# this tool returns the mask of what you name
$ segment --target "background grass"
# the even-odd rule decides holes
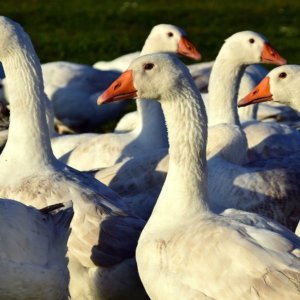
[[[123,54],[141,49],[144,41],[153,26],[159,23],[170,23],[185,28],[190,38],[199,49],[205,61],[214,59],[225,38],[238,31],[245,30],[253,30],[265,34],[274,46],[291,63],[300,63],[300,0],[267,0],[263,1],[255,0],[248,1],[236,0],[197,0],[179,1],[175,3],[165,0],[136,0],[132,1],[108,0],[47,0],[7,0],[0,3],[0,13],[10,17],[22,24],[30,35],[40,58],[41,62],[64,60],[88,64],[101,60],[110,60]]]
[[[0,0],[0,14],[10,17],[21,24],[30,35],[42,63],[61,60],[87,64],[91,64],[100,60],[111,60],[123,54],[140,50],[152,27],[160,23],[170,23],[184,28],[190,38],[200,51],[204,61],[214,60],[224,40],[233,33],[244,30],[252,30],[263,33],[270,41],[273,46],[291,63],[300,63],[300,0],[249,0],[185,0],[174,3],[168,0],[71,0]],[[113,120],[95,131],[109,131],[113,129],[117,120]],[[135,105],[132,101],[123,113],[134,110]],[[193,63],[186,59],[185,63]]]

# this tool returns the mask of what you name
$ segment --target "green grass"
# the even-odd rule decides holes
[[[244,30],[253,30],[262,33],[269,38],[272,45],[291,63],[300,63],[300,0],[286,0],[252,0],[248,1],[240,0],[189,0],[171,4],[171,0],[136,0],[132,1],[108,0],[7,0],[0,2],[0,14],[10,17],[20,23],[30,35],[42,63],[46,62],[62,60],[87,64],[91,64],[100,60],[111,60],[123,54],[139,50],[142,48],[145,39],[154,25],[161,23],[170,23],[184,28],[193,42],[201,52],[204,61],[214,60],[224,40],[233,33]],[[112,130],[116,121],[115,120],[98,130],[102,131]],[[125,111],[131,111],[134,107],[133,102]],[[186,59],[185,63],[193,63]]]
[[[22,24],[31,37],[42,62],[62,60],[91,64],[99,60],[110,60],[123,54],[141,49],[143,43],[151,28],[158,23],[170,23],[183,27],[187,32],[190,38],[199,49],[205,61],[214,59],[225,38],[238,31],[245,30],[254,30],[265,34],[274,46],[291,63],[300,63],[300,20],[299,16],[300,6],[300,0],[268,0],[264,1],[254,0],[249,1],[233,0],[222,1],[214,0],[197,0],[179,1],[175,4],[165,0],[137,0],[133,1],[107,0],[75,0],[71,1],[63,0],[7,0],[0,3],[0,14],[8,16]]]

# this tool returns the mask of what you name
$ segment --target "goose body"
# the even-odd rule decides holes
[[[207,119],[202,99],[186,67],[175,57],[165,54],[154,54],[139,58],[130,65],[124,80],[119,81],[119,87],[106,93],[97,101],[104,102],[131,96],[156,99],[160,101],[165,117],[168,130],[170,159],[168,175],[151,216],[141,234],[136,252],[139,274],[147,292],[151,299],[252,299],[256,297],[263,299],[299,299],[299,280],[300,266],[299,253],[300,241],[298,237],[284,227],[255,214],[233,210],[226,211],[221,215],[213,214],[208,207],[206,159]]]
[[[164,120],[159,103],[146,102],[139,98],[137,101],[138,114],[141,121],[138,122],[138,126],[129,132],[119,134],[115,133],[103,134],[91,139],[90,141],[78,146],[66,156],[62,159],[65,163],[79,170],[86,171],[93,169],[107,167],[111,166],[127,157],[133,157],[153,150],[153,144],[158,149],[167,147],[167,140],[165,132]],[[186,37],[185,31],[175,26],[166,24],[161,24],[154,27],[150,33],[145,43],[141,53],[144,54],[156,52],[172,52],[196,59],[200,59],[200,54]],[[92,161],[89,157],[93,157]]]
[[[102,124],[118,116],[122,109],[126,103],[116,103],[105,108],[100,108],[96,106],[95,102],[101,90],[109,86],[118,76],[120,72],[110,71],[101,71],[87,65],[83,65],[61,61],[43,64],[42,67],[45,87],[45,91],[52,103],[55,116],[57,121],[58,129],[62,125],[74,131],[81,132],[94,130]]]
[[[78,146],[85,143],[85,142],[89,142],[92,138],[96,137],[99,135],[96,133],[83,133],[81,134],[73,134],[57,135],[51,138],[51,146],[54,154],[57,159],[59,159],[63,160],[63,157],[68,156],[71,151],[72,151]]]
[[[295,231],[300,215],[299,196],[300,192],[298,182],[300,162],[299,153],[295,153],[289,156],[283,156],[253,161],[246,164],[240,165],[229,160],[235,158],[233,152],[231,157],[226,153],[226,149],[208,159],[208,191],[211,209],[215,212],[220,212],[227,208],[234,208],[256,213],[272,219]],[[145,220],[149,218],[167,176],[169,161],[168,151],[163,149],[155,154],[137,157],[117,164],[111,167],[95,172],[94,176],[122,196],[134,212]]]
[[[168,153],[168,149],[160,149],[151,153],[151,154],[140,155],[134,158],[128,159],[107,168],[98,170],[91,172],[94,177],[108,186],[119,194],[126,202],[129,206],[131,212],[147,221],[150,216],[162,187],[167,173],[169,158]]]
[[[55,159],[50,146],[49,132],[46,121],[45,110],[45,103],[46,95],[43,90],[42,71],[36,54],[29,38],[20,26],[8,18],[0,17],[1,41],[0,56],[6,75],[7,85],[11,95],[10,102],[11,116],[8,141],[0,157],[0,197],[12,198],[25,204],[29,204],[39,208],[58,202],[72,202],[72,207],[74,214],[71,224],[71,232],[67,243],[68,268],[70,276],[69,285],[70,297],[80,299],[131,299],[132,295],[143,300],[146,296],[137,274],[134,252],[139,234],[144,224],[143,220],[129,215],[127,206],[117,194],[99,182],[88,176],[68,167]],[[115,277],[116,283],[113,288],[110,283]],[[122,235],[122,243],[118,242]],[[21,130],[26,125],[26,131]]]
[[[68,291],[69,275],[66,256],[67,248],[67,241],[69,233],[69,224],[72,218],[72,211],[66,210],[55,213],[45,213],[34,208],[26,206],[21,203],[12,200],[0,199],[0,237],[1,241],[0,254],[0,267],[1,271],[0,280],[0,289],[1,299],[68,299]]]
[[[93,67],[100,70],[106,70],[122,72],[126,70],[129,64],[135,59],[140,56],[140,51],[137,51],[135,52],[123,55],[111,61],[99,61],[93,64]]]

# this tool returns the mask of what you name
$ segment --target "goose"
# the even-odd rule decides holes
[[[68,209],[57,212],[52,212],[48,209],[39,210],[16,201],[7,199],[0,199],[0,238],[1,242],[0,251],[0,289],[1,299],[68,299],[68,291],[69,275],[66,256],[67,248],[67,241],[69,233],[69,226],[72,216],[72,211]]]
[[[110,85],[121,73],[114,71],[103,71],[95,69],[91,66],[62,61],[44,63],[42,66],[43,75],[45,87],[45,91],[52,103],[55,116],[55,123],[59,133],[70,132],[86,132],[93,131],[98,127],[108,121],[119,116],[126,103],[116,103],[100,109],[95,103],[100,91]]]
[[[224,127],[222,124],[241,125],[246,134],[249,150],[249,157],[251,160],[284,155],[291,152],[299,151],[300,147],[300,136],[298,132],[289,126],[284,124],[279,124],[275,122],[257,122],[254,117],[250,120],[251,111],[244,113],[244,115],[248,114],[248,121],[241,123],[236,106],[238,86],[240,81],[243,70],[247,64],[260,61],[260,55],[262,55],[262,62],[272,62],[278,64],[282,64],[286,62],[273,48],[265,59],[263,55],[267,53],[259,49],[267,49],[269,46],[267,39],[261,35],[250,31],[242,31],[234,34],[225,41],[217,57],[212,69],[209,84],[209,100],[206,106],[208,112],[209,130],[218,130],[219,126]],[[239,89],[240,94],[245,93],[245,86],[249,89],[256,85],[256,80],[248,81],[248,86],[246,86],[244,81],[243,89]],[[212,141],[209,137],[208,144],[211,148]],[[224,139],[223,134],[219,135]],[[268,46],[262,48],[264,44]],[[217,137],[215,141],[220,141]]]
[[[81,148],[87,149],[88,148],[93,149],[93,144],[95,144],[99,138],[101,139],[103,144],[111,143],[109,142],[115,138],[111,135],[105,135],[105,137],[100,137],[99,135],[90,133],[86,134],[78,134],[59,136],[54,137],[51,141],[53,151],[56,157],[74,167],[81,170],[89,170],[89,167],[85,168],[80,167],[82,164],[76,156],[82,157]],[[179,37],[183,34],[183,30],[172,25],[161,24],[155,26],[150,33],[149,36],[144,45],[143,52],[164,51],[178,51]],[[139,133],[142,129],[142,125],[137,125],[135,132],[131,132],[131,134],[119,137],[117,137],[115,143],[121,143],[121,148],[123,147],[123,143],[128,143],[132,139],[139,135]],[[147,114],[147,107],[141,104],[140,107],[139,112],[143,117],[146,124],[147,116],[150,112],[150,108]],[[180,52],[184,54],[184,48],[183,44],[186,43],[186,47],[191,47],[188,40],[183,36],[183,41],[179,44],[181,45]],[[195,58],[200,55],[195,52],[194,48],[190,48],[190,53],[188,54]],[[70,154],[77,146],[79,147],[78,154]],[[152,104],[152,110],[159,110],[159,107]],[[116,155],[120,155],[120,150],[117,144]],[[151,129],[147,130],[143,124],[143,128],[147,135]],[[106,160],[110,160],[110,155],[106,154]],[[74,156],[76,161],[72,163],[73,159],[68,156]],[[84,157],[80,159],[83,160],[85,165],[86,159]],[[170,34],[174,34],[174,38],[167,35]],[[123,142],[118,141],[122,139],[126,140]],[[156,143],[162,143],[159,139]],[[97,101],[93,99],[94,105]],[[167,140],[164,136],[163,141]],[[134,127],[129,128],[134,130]]]
[[[227,39],[221,48],[217,57],[213,65],[209,81],[209,99],[207,99],[206,106],[208,112],[209,126],[209,130],[208,149],[207,153],[208,157],[220,149],[220,141],[228,141],[228,145],[232,138],[240,140],[236,145],[240,143],[241,151],[236,149],[236,163],[246,163],[245,150],[245,137],[240,126],[240,122],[236,104],[238,90],[241,95],[243,95],[258,83],[257,79],[263,75],[265,70],[256,66],[247,70],[242,86],[238,89],[241,78],[247,65],[260,62],[269,63],[282,64],[286,62],[275,49],[271,47],[267,39],[262,35],[252,31],[243,31],[234,34]],[[242,116],[249,121],[242,127],[245,131],[249,148],[251,148],[251,159],[260,158],[260,151],[266,152],[265,148],[274,148],[280,155],[282,151],[293,146],[294,151],[300,149],[298,133],[286,125],[263,123],[255,121],[255,111],[252,109],[243,112]],[[265,142],[262,146],[262,141],[272,134],[280,135],[281,139],[275,145],[276,139],[272,139],[269,143]],[[289,141],[292,136],[293,140],[286,146],[282,145],[282,139]],[[230,131],[230,127],[235,132],[236,136]],[[258,144],[259,148],[253,149]]]
[[[235,74],[241,72],[242,67],[240,62],[236,62],[230,73],[226,73],[226,80],[220,81],[218,74],[214,69],[211,78],[211,89],[215,86],[223,92],[227,88],[227,93],[224,104],[215,101],[216,109],[211,111],[213,123],[208,129],[208,137],[207,152],[209,176],[209,192],[211,208],[217,213],[227,208],[236,208],[258,213],[275,220],[294,231],[300,216],[300,208],[298,200],[300,193],[300,189],[297,179],[299,175],[300,157],[300,151],[296,151],[287,157],[283,156],[261,159],[250,161],[247,156],[247,143],[246,138],[239,124],[236,105],[237,101],[235,90],[228,88],[234,80],[234,85],[238,85],[238,79]],[[166,150],[164,154],[159,152],[148,156],[144,155],[131,161],[122,162],[106,170],[101,170],[93,174],[98,180],[103,181],[130,203],[135,213],[146,220],[150,216],[158,195],[163,185],[168,168],[168,159],[163,156],[168,154]],[[226,57],[226,52],[235,47],[230,44],[239,45],[240,52],[249,57],[247,61],[259,61],[265,38],[253,32],[241,32],[228,39],[222,49],[214,66],[217,70],[224,66],[224,59],[230,65],[234,64]],[[247,52],[250,38],[255,38],[258,50]],[[212,91],[210,106],[214,103],[214,97],[219,95]],[[113,90],[118,83],[117,79],[107,91]],[[241,43],[241,35],[245,44]],[[224,115],[224,110],[230,111]],[[277,53],[273,49],[270,53]],[[241,58],[245,61],[245,57]],[[163,162],[159,162],[163,158]]]
[[[299,96],[299,90],[294,82],[295,78],[297,77],[298,67],[297,65],[289,65],[285,66],[282,66],[282,68],[276,68],[270,72],[260,84],[256,87],[246,96],[239,102],[238,107],[244,107],[249,104],[256,103],[263,104],[267,101],[275,104],[282,105],[293,110],[296,117],[298,118],[293,118],[290,124],[293,124],[293,122],[299,122],[299,106],[297,100]],[[257,94],[260,90],[266,93],[270,88],[274,89],[274,93],[272,90],[272,95],[274,94],[274,96],[263,97],[262,99],[258,99]],[[284,80],[288,74],[291,74],[288,79],[284,81]],[[287,86],[286,82],[290,82],[291,86]],[[280,72],[280,78],[278,72],[282,69],[282,75]],[[279,88],[284,88],[284,90],[280,91]],[[289,73],[285,72],[288,71]],[[286,84],[286,86],[283,85]]]
[[[153,211],[139,238],[136,254],[139,274],[146,290],[151,299],[283,299],[300,299],[300,262],[299,258],[300,240],[295,234],[279,224],[255,214],[231,209],[218,215],[209,210],[206,159],[207,119],[203,102],[188,70],[176,57],[169,54],[151,54],[136,59],[115,85],[115,89],[104,94],[98,99],[98,103],[135,97],[158,100],[162,106],[168,130],[170,160],[168,175]]]
[[[74,214],[70,225],[71,231],[67,244],[68,250],[69,290],[71,298],[84,299],[146,299],[146,295],[137,273],[135,258],[135,248],[139,234],[144,225],[144,221],[131,215],[125,202],[114,192],[103,184],[89,176],[68,167],[56,159],[52,153],[45,112],[45,103],[46,95],[43,88],[42,70],[39,61],[29,37],[20,25],[5,17],[0,17],[1,38],[0,59],[5,70],[7,87],[10,91],[10,123],[8,141],[0,156],[0,197],[11,199],[39,208],[58,203],[66,203],[66,207],[72,207]]]
[[[286,125],[280,124],[273,122],[261,122],[254,120],[248,122],[240,123],[238,112],[236,107],[238,86],[240,81],[242,71],[247,64],[257,62],[261,59],[258,55],[262,55],[262,62],[272,62],[278,64],[284,64],[285,60],[273,49],[269,51],[268,56],[264,57],[265,52],[260,50],[262,45],[266,45],[266,49],[269,47],[268,40],[263,36],[254,32],[248,31],[236,33],[227,39],[221,48],[211,73],[209,85],[209,104],[207,108],[209,124],[209,131],[215,125],[220,126],[222,124],[242,125],[243,130],[246,134],[249,150],[250,148],[251,158],[267,158],[271,156],[279,156],[287,152],[300,150],[300,136],[297,131]]]
[[[255,103],[260,103],[268,101],[272,101],[276,103],[283,104],[289,106],[293,109],[298,113],[300,113],[300,100],[299,102],[300,94],[299,82],[300,72],[300,65],[285,65],[275,68],[269,72],[266,77],[262,80],[258,86],[254,88],[251,92],[238,102],[238,106],[241,107]],[[296,234],[300,235],[300,227],[299,223],[296,230]]]
[[[259,103],[269,101],[271,101],[289,106],[297,112],[300,113],[300,88],[298,84],[299,79],[300,75],[300,65],[284,65],[275,68],[269,72],[265,78],[247,95],[242,99],[238,102],[238,106],[241,107],[255,103]]]
[[[65,163],[81,171],[88,171],[93,169],[109,167],[127,157],[131,157],[152,150],[154,144],[156,149],[167,147],[167,137],[166,139],[164,120],[159,103],[150,103],[138,98],[137,103],[139,117],[141,121],[135,129],[129,132],[122,134],[111,133],[98,135],[89,141],[77,146],[74,150],[60,158]],[[172,25],[166,24],[161,24],[154,27],[151,31],[142,49],[142,54],[157,52],[173,52],[194,59],[201,59],[200,54],[187,38],[185,33],[182,29]]]
[[[51,139],[51,145],[54,155],[58,158],[62,156],[68,152],[73,150],[76,146],[83,142],[97,135],[98,134],[88,133],[79,135],[73,134],[68,134],[62,135],[56,133],[54,125],[55,121],[53,107],[47,96],[45,100],[46,104],[46,110],[47,122],[49,130],[49,134]],[[2,121],[3,126],[3,130],[0,131],[0,146],[1,152],[4,147],[7,140],[8,135],[8,131],[7,129],[9,122],[7,115],[7,109],[4,108],[5,107],[3,104],[4,111],[3,122]],[[9,103],[10,97],[6,87],[6,95],[5,97]]]

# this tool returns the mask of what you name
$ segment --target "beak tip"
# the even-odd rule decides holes
[[[238,101],[237,106],[237,107],[241,107],[242,105],[243,99],[242,99]]]
[[[283,65],[287,64],[287,60],[286,59],[282,59],[281,64],[282,65]]]
[[[196,56],[195,54],[195,60],[201,60],[202,58],[202,56],[199,52]]]
[[[97,102],[97,106],[98,105],[104,104],[102,103],[104,102],[101,95],[97,100],[96,104]]]

